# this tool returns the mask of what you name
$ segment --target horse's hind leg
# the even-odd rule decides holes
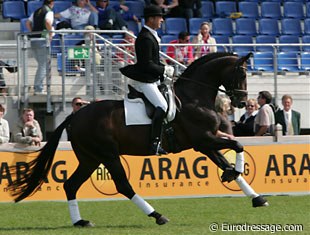
[[[117,189],[117,191],[125,196],[129,199],[144,212],[144,213],[150,217],[154,217],[156,220],[156,224],[161,225],[166,224],[169,220],[169,219],[157,212],[155,210],[152,206],[141,197],[137,194],[135,193],[130,184],[126,176],[126,174],[118,156],[117,157],[112,159],[110,158],[106,161],[103,163],[108,170],[111,175]]]
[[[99,163],[85,163],[81,164],[81,162],[80,162],[76,170],[64,184],[64,188],[67,198],[69,207],[70,217],[73,225],[76,226],[86,227],[90,227],[94,226],[91,222],[82,219],[80,215],[78,204],[76,198],[76,194],[81,185],[90,177],[94,170],[98,167]]]

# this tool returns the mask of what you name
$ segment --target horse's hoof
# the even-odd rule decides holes
[[[159,217],[157,220],[156,218],[156,223],[159,225],[163,225],[169,222],[169,219],[164,216]]]
[[[269,204],[267,200],[262,196],[258,196],[258,197],[252,199],[252,206],[255,207],[269,206]]]
[[[228,183],[236,179],[240,174],[241,173],[234,170],[236,169],[232,168],[226,168],[223,173],[221,177],[222,182],[225,183],[223,182],[228,182]]]
[[[76,227],[94,227],[95,225],[89,221],[85,220],[80,220],[73,225]]]

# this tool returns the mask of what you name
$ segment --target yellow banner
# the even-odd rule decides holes
[[[176,154],[171,154],[159,157],[154,156],[150,157],[122,156],[121,159],[128,178],[135,191],[142,196],[147,197],[205,196],[226,195],[243,195],[235,182],[223,184],[220,179],[222,171],[218,169],[212,161],[202,154],[193,150],[189,150]],[[246,180],[258,193],[270,194],[310,193],[309,176],[310,164],[309,153],[309,144],[293,144],[289,145],[245,146],[245,171],[243,175]],[[48,179],[41,187],[39,191],[25,200],[66,200],[63,184],[73,173],[78,163],[73,151],[63,150],[57,150],[55,157]],[[110,175],[102,164],[93,174],[90,179],[83,184],[78,193],[78,199],[94,199],[123,198],[116,190]],[[0,201],[5,202],[13,200],[7,191],[7,184],[15,179],[10,173],[9,166],[16,165],[17,178],[24,174],[24,166],[35,157],[35,154],[21,154],[2,151],[0,165]],[[234,164],[235,158],[235,152],[231,150],[222,151],[226,158]]]

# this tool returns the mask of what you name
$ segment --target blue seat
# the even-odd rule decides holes
[[[273,53],[271,52],[254,52],[253,57],[253,69],[256,71],[273,72],[274,70]]]
[[[253,41],[252,36],[244,35],[236,35],[232,37],[232,43],[243,44],[253,44]],[[241,52],[247,52],[247,53],[255,51],[253,46],[233,46],[232,49],[234,53],[235,51],[238,55]]]
[[[290,44],[294,43],[295,44],[299,44],[299,36],[293,35],[281,35],[279,38],[279,43],[282,44],[280,43],[286,44]],[[280,46],[279,49],[280,52],[292,52],[300,51],[300,47],[298,46]]]
[[[302,36],[302,43],[309,43],[310,45],[310,35],[306,35]],[[310,46],[304,46],[303,45],[302,50],[306,52],[310,52]]]
[[[259,44],[265,44],[263,43],[269,44],[276,43],[276,37],[271,35],[258,35],[256,38],[256,43]],[[273,47],[271,46],[256,46],[256,51],[260,52],[267,51],[273,51]]]
[[[187,24],[185,18],[167,18],[165,21],[166,30],[165,33],[168,34],[173,34],[177,35],[182,31],[187,31]]]
[[[34,11],[43,6],[43,1],[29,1],[27,4],[27,15],[30,16]]]
[[[310,35],[310,18],[308,18],[304,20],[304,34]]]
[[[178,35],[163,35],[161,38],[161,43],[166,44],[170,43],[171,41],[176,40],[178,39]],[[166,54],[167,46],[161,46],[161,51],[165,52]]]
[[[243,1],[244,2],[239,2],[239,11],[242,12],[242,17],[247,18],[252,18],[257,19],[261,16],[259,16],[258,4],[257,2],[253,2]]]
[[[27,17],[25,9],[25,6],[23,1],[6,1],[2,3],[2,12],[3,18],[10,18],[12,22],[14,20],[19,20]]]
[[[283,4],[284,12],[283,16],[286,18],[304,19],[304,15],[303,4],[302,2],[284,2]]]
[[[218,35],[225,35],[232,36],[234,34],[233,30],[233,26],[232,19],[228,18],[214,18],[212,22],[213,34]]]
[[[282,19],[281,6],[279,2],[272,2],[266,1],[261,3],[261,17],[265,18]]]
[[[54,13],[58,13],[63,11],[72,6],[72,2],[66,1],[55,1],[54,4],[53,11]]]
[[[279,20],[275,19],[261,18],[263,19],[259,19],[259,34],[266,35],[270,35],[279,36],[280,34],[278,21]]]
[[[232,1],[216,1],[215,4],[216,15],[219,17],[226,17],[231,15],[231,13],[236,12],[236,3]]]
[[[144,11],[144,6],[143,2],[139,1],[126,1],[126,6],[128,6],[130,12],[131,12],[139,18],[143,17]]]
[[[286,18],[281,20],[282,36],[283,34],[288,35],[296,35],[301,36],[303,34],[302,31],[300,19],[294,19]]]
[[[139,27],[137,23],[138,22],[136,22],[132,20],[127,20],[129,21],[126,21],[127,26],[128,30],[134,31],[132,32],[136,35],[138,35],[139,31]]]
[[[307,2],[306,5],[306,17],[309,18],[310,18],[310,2]]]
[[[298,62],[298,54],[295,52],[281,52],[277,54],[277,57],[278,71],[294,72],[298,72],[299,71]]]
[[[310,53],[308,52],[302,52],[300,55],[301,59],[300,57],[301,63],[301,68],[300,68],[301,70],[310,71]]]
[[[28,19],[29,18],[24,18],[20,20],[20,32],[24,33],[29,32],[28,28],[26,27],[26,23]]]
[[[200,25],[204,22],[208,21],[207,19],[203,18],[190,18],[189,21],[189,33],[192,35],[196,35],[198,34],[200,29]]]
[[[207,19],[211,19],[214,18],[214,13],[215,15],[213,2],[207,1],[203,1],[205,2],[201,2],[201,9],[202,17]]]
[[[213,36],[215,39],[217,44],[228,44],[230,43],[229,36],[223,35],[215,35]],[[217,51],[220,52],[227,52],[231,51],[230,46],[217,46]]]
[[[256,22],[256,20],[252,18],[238,18],[240,19],[236,19],[235,24],[236,22],[236,34],[242,35],[246,35],[255,36],[257,35]]]

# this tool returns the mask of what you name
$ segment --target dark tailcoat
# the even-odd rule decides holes
[[[163,80],[164,66],[160,61],[159,46],[158,42],[151,32],[147,28],[143,27],[138,36],[135,43],[135,48],[137,60],[137,63],[133,65],[129,65],[120,69],[121,73],[126,76],[134,80],[147,83],[151,83],[155,82],[159,80]]]
[[[291,119],[293,129],[294,131],[294,135],[299,135],[300,133],[300,113],[296,111],[292,110],[292,121]],[[275,113],[275,121],[277,125],[278,123],[282,125],[282,130],[284,136],[287,131],[287,127],[286,125],[284,111],[282,110],[280,110]]]

